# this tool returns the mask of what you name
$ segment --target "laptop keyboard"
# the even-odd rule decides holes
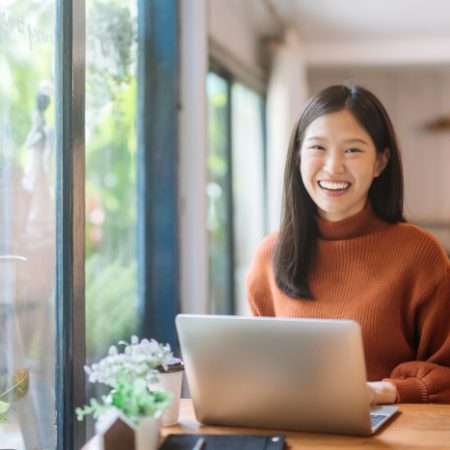
[[[383,421],[387,416],[383,414],[370,414],[372,428],[375,427]]]

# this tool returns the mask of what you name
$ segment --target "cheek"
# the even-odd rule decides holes
[[[306,184],[311,182],[314,176],[317,171],[317,165],[313,159],[309,158],[303,158],[300,164],[300,170],[303,181]]]
[[[357,161],[350,163],[347,166],[349,170],[354,176],[355,180],[359,180],[360,183],[365,184],[371,184],[376,174],[376,170],[377,168],[376,164],[372,161]]]
[[[308,181],[308,171],[306,167],[306,165],[304,161],[303,160],[300,164],[299,169],[304,186],[305,185],[307,185]]]
[[[381,164],[377,161],[375,161],[372,166],[372,169],[373,170],[367,171],[371,173],[367,175],[372,178],[372,179],[379,176],[382,171],[380,165]]]

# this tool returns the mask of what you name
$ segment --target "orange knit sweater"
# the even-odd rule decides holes
[[[319,218],[318,263],[309,278],[309,286],[316,300],[300,300],[289,297],[278,288],[274,279],[272,257],[277,237],[276,233],[265,238],[259,248],[247,278],[247,289],[250,308],[254,315],[289,317],[349,319],[358,321],[362,328],[368,380],[373,381],[388,379],[396,385],[400,402],[419,402],[450,403],[450,262],[442,247],[433,236],[417,227],[407,223],[388,224],[375,216],[372,208],[369,204],[361,213],[339,222],[328,222]]]

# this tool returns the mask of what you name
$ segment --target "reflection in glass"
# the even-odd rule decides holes
[[[55,319],[54,304],[55,274],[54,141],[55,106],[54,91],[54,67],[55,1],[43,0],[38,3],[28,0],[10,0],[0,7],[0,65],[1,69],[0,104],[0,401],[10,403],[15,397],[1,394],[12,381],[17,382],[25,389],[9,391],[24,397],[13,402],[3,418],[9,422],[0,425],[1,445],[16,449],[54,449],[56,445],[54,376],[55,366]],[[7,376],[21,369],[29,369],[29,386],[27,392],[23,376],[12,380]]]

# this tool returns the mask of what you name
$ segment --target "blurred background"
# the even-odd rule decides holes
[[[246,314],[245,277],[259,240],[279,226],[282,178],[289,134],[307,97],[330,84],[352,82],[372,90],[386,106],[398,134],[404,161],[407,219],[433,232],[450,254],[450,3],[445,0],[208,0],[150,1],[154,12],[174,14],[179,26],[169,40],[163,35],[160,40],[173,45],[178,57],[177,64],[165,68],[176,79],[174,120],[166,125],[176,138],[170,163],[174,175],[156,174],[155,183],[173,183],[176,192],[174,223],[177,245],[164,247],[154,263],[174,254],[172,285],[176,285],[174,297],[154,299],[155,311],[172,301],[178,311],[199,313]],[[30,393],[11,410],[9,424],[0,424],[0,448],[54,449],[56,444],[55,339],[58,320],[55,313],[56,262],[59,248],[55,247],[55,223],[58,212],[56,174],[58,149],[56,145],[58,93],[54,87],[62,69],[55,58],[60,26],[57,10],[61,3],[53,0],[2,0],[0,7],[0,376],[22,367],[30,367]],[[111,344],[141,331],[148,318],[141,295],[139,218],[143,193],[139,186],[140,153],[139,126],[143,114],[138,103],[144,77],[151,78],[158,67],[147,66],[145,76],[139,75],[146,44],[141,38],[143,2],[125,0],[74,0],[75,5],[86,10],[85,106],[85,170],[83,184],[85,199],[85,232],[84,239],[86,362],[90,363],[103,356]],[[150,101],[145,110],[158,116],[162,104]],[[161,325],[168,330],[168,341],[174,335],[173,316]]]
[[[426,228],[437,236],[450,253],[450,178],[447,173],[450,166],[450,26],[447,18],[449,2],[437,0],[428,1],[414,0],[410,1],[296,0],[213,0],[206,3],[208,8],[207,19],[209,58],[230,74],[232,86],[241,83],[260,96],[265,112],[265,119],[259,133],[264,133],[261,145],[262,162],[252,161],[253,170],[244,178],[232,170],[234,205],[241,205],[247,197],[247,209],[234,208],[235,274],[235,305],[239,311],[245,311],[245,294],[242,290],[241,277],[248,267],[255,243],[263,234],[278,229],[283,168],[288,136],[305,100],[311,95],[328,85],[349,82],[365,86],[378,96],[389,112],[401,145],[405,176],[405,209],[408,220]],[[231,150],[239,155],[254,151],[258,142],[245,142],[251,131],[248,119],[243,132],[237,128],[244,120],[232,110],[231,118],[233,142]],[[262,204],[266,210],[261,216],[260,226],[240,219],[253,203],[251,216],[256,220]],[[238,184],[253,177],[259,188],[240,190]],[[208,131],[218,119],[209,107]],[[265,169],[261,180],[256,179],[263,165]],[[208,90],[208,107],[213,94]],[[215,275],[213,271],[209,276],[210,284]],[[232,161],[241,158],[232,153]],[[214,65],[208,64],[213,73],[215,78]],[[220,197],[225,202],[225,193]],[[244,148],[238,146],[245,141]]]

